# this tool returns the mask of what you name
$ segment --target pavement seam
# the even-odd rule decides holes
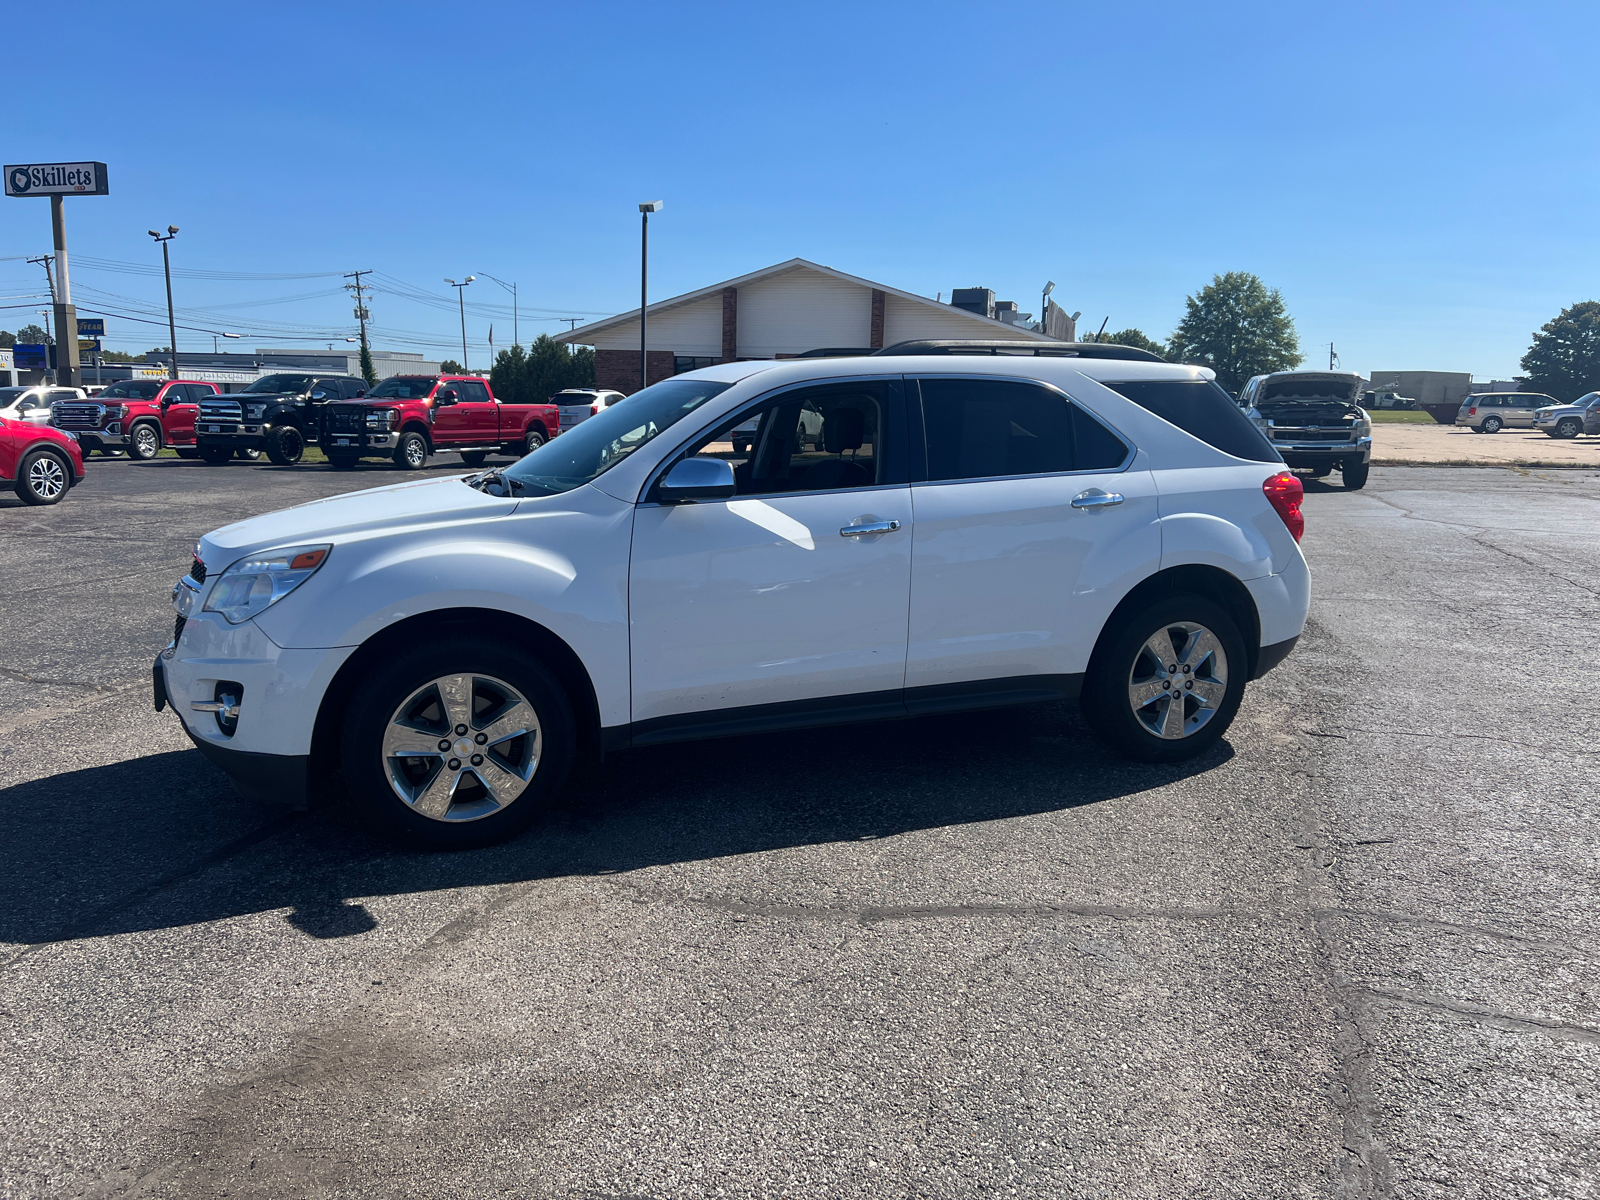
[[[1381,1000],[1470,1019],[1474,1023],[1519,1033],[1536,1033],[1559,1039],[1600,1046],[1600,1028],[1582,1024],[1507,1012],[1450,998],[1433,996],[1400,988],[1352,985]]]

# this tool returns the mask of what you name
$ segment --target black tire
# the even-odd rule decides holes
[[[528,430],[524,442],[524,454],[531,453],[546,443],[546,437],[541,429],[534,428]]]
[[[333,469],[346,470],[355,468],[359,461],[359,457],[355,455],[341,454],[327,454],[327,462]]]
[[[225,465],[233,459],[233,450],[225,446],[206,446],[201,448],[199,452],[202,459],[210,465]]]
[[[1352,460],[1345,463],[1342,469],[1343,484],[1346,490],[1358,490],[1364,487],[1368,481],[1370,470],[1370,462],[1358,460]]]
[[[1559,439],[1575,439],[1582,430],[1582,421],[1572,416],[1562,419],[1558,422],[1552,435]]]
[[[1146,762],[1178,762],[1203,754],[1223,736],[1237,713],[1249,672],[1245,644],[1233,617],[1215,602],[1198,595],[1183,593],[1157,599],[1116,617],[1102,633],[1091,659],[1080,702],[1084,717],[1093,730],[1116,751],[1125,757]],[[1137,713],[1163,710],[1172,703],[1165,697],[1182,692],[1162,692],[1144,709],[1135,711],[1130,694],[1133,674],[1147,659],[1145,644],[1164,629],[1172,629],[1181,622],[1202,626],[1213,634],[1223,653],[1222,697],[1204,723],[1177,739],[1165,739],[1150,730]],[[1178,671],[1171,678],[1176,681],[1205,682],[1203,673]],[[1186,716],[1191,697],[1182,701],[1186,724],[1195,718]]]
[[[235,457],[242,461],[247,461],[252,462],[259,461],[262,456],[262,450],[255,448],[247,448],[235,450]]]
[[[304,436],[298,428],[292,425],[274,426],[268,433],[265,440],[266,453],[271,462],[280,466],[297,464],[303,457],[305,446]]]
[[[346,711],[341,736],[341,767],[353,797],[376,822],[393,835],[435,849],[461,849],[488,844],[514,835],[545,810],[560,793],[574,762],[575,727],[569,703],[559,683],[537,658],[521,649],[490,638],[458,635],[399,657],[394,656],[364,675]],[[391,783],[383,752],[385,735],[397,710],[433,681],[454,675],[469,675],[491,686],[498,680],[520,692],[535,713],[540,731],[533,773],[524,790],[506,805],[474,819],[437,819],[426,816],[400,797]],[[462,772],[461,787],[469,797],[477,793],[470,773]],[[424,759],[396,760],[416,764],[421,779],[428,778]],[[454,738],[454,730],[443,728],[421,740],[444,734]],[[449,769],[442,757],[434,769],[438,775]]]
[[[174,451],[178,458],[188,460],[198,460],[201,456],[200,448],[192,447],[178,448]]]
[[[412,431],[401,434],[393,454],[393,460],[399,468],[409,470],[417,470],[425,466],[428,453],[427,443],[420,433]]]
[[[1503,426],[1502,420],[1496,416],[1490,416],[1485,418],[1480,427],[1480,431],[1486,434],[1493,434],[1498,433]]]
[[[485,461],[487,456],[486,452],[476,451],[464,451],[460,453],[460,457],[465,464],[471,467],[480,467]]]
[[[150,420],[134,424],[126,452],[128,459],[138,461],[151,461],[159,455],[163,442],[160,426]]]
[[[72,470],[66,457],[52,450],[38,449],[27,454],[18,466],[14,489],[17,496],[27,504],[35,506],[46,506],[58,503],[72,487]]]

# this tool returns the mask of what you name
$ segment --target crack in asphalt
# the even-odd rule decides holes
[[[1456,999],[1434,996],[1394,987],[1352,985],[1381,1000],[1432,1011],[1470,1018],[1473,1022],[1513,1032],[1542,1034],[1564,1040],[1600,1046],[1600,1029],[1586,1024],[1512,1013]]]

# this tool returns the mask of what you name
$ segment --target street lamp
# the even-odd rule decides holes
[[[234,333],[223,332],[213,334],[214,342],[214,354],[218,353],[217,338],[231,339],[239,339],[241,335]]]
[[[462,282],[458,283],[451,278],[444,281],[458,290],[458,300],[460,304],[463,356],[462,365],[463,373],[468,373],[468,364],[467,343],[464,313],[464,288],[475,280],[475,275],[468,275]]]
[[[640,384],[641,390],[648,386],[647,372],[648,358],[646,332],[647,310],[648,246],[648,218],[650,213],[662,211],[665,202],[660,200],[638,204],[642,219],[641,262],[641,351]]]
[[[507,283],[485,272],[486,277],[511,293],[513,297],[514,345],[520,345],[518,322],[517,286],[516,282]]]
[[[169,225],[165,237],[153,229],[147,232],[162,246],[163,260],[169,318],[169,331],[171,355],[171,365],[170,378],[175,380],[179,377],[178,368],[178,353],[176,347],[175,320],[173,305],[170,272],[170,263],[168,244],[179,230],[176,225]]]

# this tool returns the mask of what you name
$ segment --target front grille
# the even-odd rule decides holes
[[[212,400],[200,402],[199,410],[199,419],[203,421],[216,420],[239,422],[243,420],[243,412],[240,403],[234,400]]]
[[[74,430],[98,430],[102,425],[106,412],[106,406],[96,403],[60,403],[53,406],[54,423],[60,428]]]
[[[1294,429],[1274,428],[1272,432],[1273,440],[1289,442],[1307,442],[1324,441],[1329,442],[1348,441],[1352,439],[1353,433],[1349,428],[1335,429]]]
[[[204,583],[207,577],[207,571],[205,565],[201,559],[195,556],[190,570],[188,574],[191,579],[198,583]]]
[[[330,404],[323,407],[324,428],[329,431],[343,433],[364,433],[366,417],[370,410],[366,406],[354,405],[334,405]]]

